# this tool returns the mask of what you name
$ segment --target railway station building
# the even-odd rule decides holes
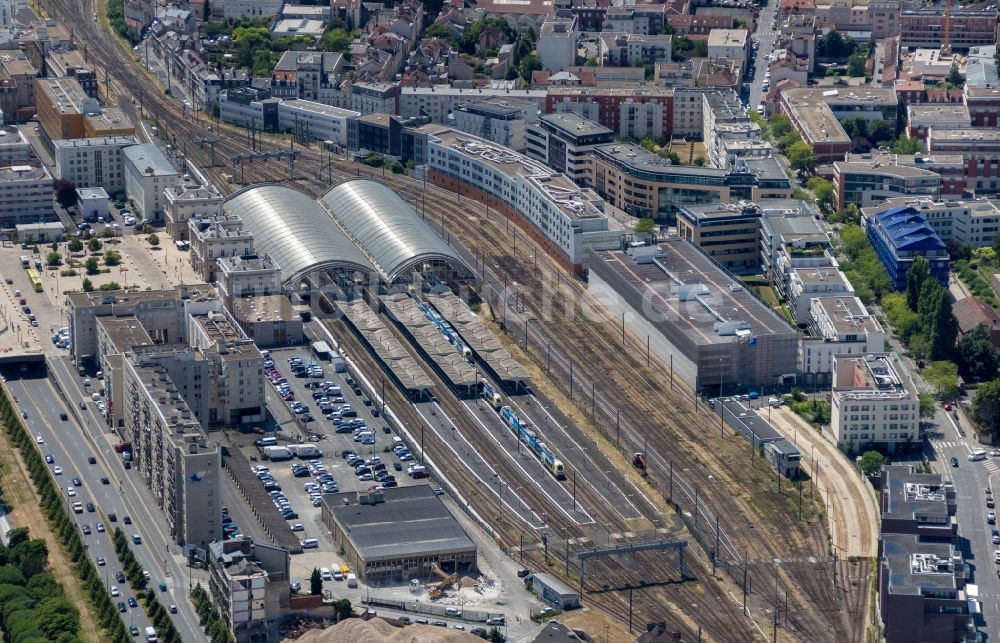
[[[591,252],[588,290],[616,318],[622,318],[638,338],[648,341],[649,349],[672,366],[672,376],[681,378],[699,392],[713,396],[756,391],[763,393],[794,385],[797,377],[800,336],[797,330],[746,289],[738,279],[689,242],[678,238],[672,238],[655,245],[631,244],[623,249]]]
[[[418,579],[438,578],[433,570],[436,565],[446,574],[464,575],[473,573],[477,567],[477,548],[429,485],[418,485],[367,492],[349,492],[324,495],[321,516],[335,543],[344,550],[347,563],[370,586]]]
[[[223,204],[223,214],[239,216],[255,240],[258,253],[268,255],[281,270],[283,283],[289,288],[299,288],[312,277],[321,285],[336,286],[329,293],[336,298],[336,288],[347,290],[370,286],[379,289],[416,282],[441,283],[457,286],[476,282],[475,271],[424,221],[411,205],[386,186],[371,180],[349,180],[334,186],[317,200],[292,188],[275,184],[254,185],[234,193]]]

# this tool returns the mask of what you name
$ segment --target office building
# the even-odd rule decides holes
[[[965,104],[908,104],[907,108],[907,135],[922,142],[926,142],[927,134],[931,128],[948,129],[967,129],[973,127],[969,109]]]
[[[648,338],[650,349],[672,365],[674,374],[700,393],[741,392],[795,383],[797,375],[799,333],[732,275],[691,243],[676,237],[651,245],[633,244],[624,250],[590,250],[588,289],[617,318],[625,315],[625,322],[636,336]]]
[[[614,133],[606,127],[572,113],[540,115],[536,124],[528,125],[526,155],[547,165],[556,171],[564,174],[579,185],[584,185],[591,174],[590,168],[591,152],[596,145],[611,143],[614,139]]]
[[[349,492],[324,495],[321,513],[323,524],[330,530],[333,542],[345,552],[343,556],[347,563],[367,585],[376,585],[404,581],[414,578],[425,579],[434,575],[434,569],[460,576],[473,573],[477,566],[477,548],[428,484],[363,492]]]
[[[165,203],[164,190],[178,181],[178,172],[155,144],[140,144],[127,147],[122,151],[126,193],[129,199],[135,206],[138,215],[158,224],[162,224],[164,220]]]
[[[398,88],[398,113],[401,118],[428,116],[433,124],[450,124],[450,117],[459,106],[475,101],[493,98],[506,99],[513,99],[535,103],[543,114],[552,110],[545,110],[548,89],[528,89],[524,90],[512,88],[510,83],[497,81],[496,86],[480,88],[453,87],[446,85],[437,85],[429,87],[416,87],[404,86]],[[394,109],[387,113],[397,113]]]
[[[0,225],[8,228],[20,223],[37,223],[50,219],[54,216],[53,192],[53,180],[47,169],[43,166],[37,167],[29,165],[17,165],[6,167],[0,167]]]
[[[677,214],[677,236],[700,248],[726,269],[738,274],[754,274],[759,266],[759,224],[761,216],[761,209],[754,203],[739,202],[705,205],[686,205],[681,207]]]
[[[788,87],[778,94],[778,105],[782,113],[789,117],[793,126],[807,144],[811,145],[819,163],[830,163],[843,159],[852,147],[852,141],[839,121],[851,117],[862,117],[869,121],[888,120],[894,127],[897,119],[898,100],[894,90],[866,85],[858,88],[827,89],[819,87]]]
[[[122,151],[126,147],[136,145],[137,141],[134,136],[121,137],[80,138],[74,139],[57,139],[52,141],[56,178],[67,181],[78,187],[102,187],[112,196],[125,194],[125,174]]]
[[[800,373],[806,385],[831,385],[834,355],[865,355],[883,351],[885,346],[885,332],[878,320],[869,313],[861,300],[856,297],[848,295],[816,297],[810,300],[809,338],[803,338],[800,350]]]
[[[535,123],[538,119],[538,106],[533,102],[497,97],[471,101],[456,107],[453,113],[456,129],[519,152],[524,152],[526,145],[526,129],[529,123]]]
[[[849,448],[854,451],[873,443],[891,452],[901,447],[921,443],[918,392],[909,372],[896,353],[879,352],[862,355],[834,355],[833,360],[833,383],[831,405],[831,429],[839,448]]]
[[[305,344],[304,325],[302,317],[295,309],[284,294],[253,296],[227,300],[227,304],[237,322],[260,348]]]
[[[302,137],[324,141],[330,141],[337,145],[347,146],[348,119],[360,116],[359,112],[326,105],[318,102],[299,99],[282,99],[277,107],[279,129]]]
[[[927,149],[932,154],[962,155],[965,165],[966,188],[979,194],[986,193],[995,193],[1000,191],[1000,130],[992,127],[985,127],[965,129],[945,129],[932,127],[927,136]]]
[[[242,87],[229,89],[220,93],[219,99],[220,115],[220,120],[240,127],[251,128],[260,130],[278,126],[278,109],[279,99],[270,97],[269,91],[250,87]]]
[[[17,127],[0,127],[0,167],[37,163],[37,159],[31,146],[22,132]]]
[[[886,269],[896,291],[903,291],[906,287],[906,274],[916,257],[921,255],[930,263],[930,276],[938,280],[945,288],[949,284],[949,255],[945,244],[923,217],[918,210],[908,207],[891,209],[864,216],[862,223],[880,261]]]
[[[908,196],[912,198],[921,196],[936,197],[942,193],[943,178],[940,174],[921,167],[866,161],[838,161],[833,164],[834,170],[834,187],[839,208],[852,204],[860,208],[866,208],[889,199]]]
[[[127,358],[123,363],[123,397],[120,401],[125,422],[122,432],[127,442],[131,443],[133,464],[138,474],[149,489],[166,519],[165,527],[175,544],[204,547],[221,538],[221,451],[216,443],[209,440],[204,430],[173,384],[164,367],[143,366]]]
[[[910,207],[917,210],[943,241],[953,241],[976,248],[991,246],[1000,226],[1000,208],[996,202],[983,198],[975,200],[954,200],[940,201],[929,199],[893,198],[862,211],[871,214],[891,209]]]
[[[543,69],[551,71],[558,71],[576,64],[577,41],[579,36],[576,18],[572,17],[568,18],[550,17],[543,23],[537,39],[536,47]]]
[[[439,186],[486,203],[498,213],[509,216],[543,244],[554,258],[568,268],[580,272],[584,266],[586,248],[617,248],[625,231],[598,210],[600,198],[590,190],[582,190],[564,175],[556,173],[528,157],[457,131],[445,129],[428,136],[428,180]]]
[[[210,218],[222,215],[222,197],[213,186],[202,186],[192,181],[188,180],[168,186],[164,192],[166,232],[175,240],[189,240],[188,232],[189,228],[188,221],[194,218]]]
[[[74,77],[87,95],[94,98],[98,97],[98,83],[96,73],[88,67],[81,51],[77,49],[69,50],[49,50],[45,62],[49,76],[64,78],[65,77]]]
[[[733,167],[726,169],[706,167],[674,165],[671,161],[632,144],[607,144],[594,147],[591,162],[592,176],[588,183],[604,198],[620,209],[633,216],[655,218],[658,222],[672,225],[678,212],[685,206],[692,206],[744,201],[757,201],[767,198],[788,198],[791,194],[791,187],[787,176],[774,158],[738,159]]]
[[[964,558],[957,534],[957,505],[955,485],[938,474],[916,473],[910,465],[883,466],[881,477],[881,529],[879,542],[878,603],[886,643],[904,643],[917,640],[933,643],[973,642],[977,640],[976,623],[982,611],[977,588],[969,583],[973,573]]]
[[[255,542],[249,535],[240,538],[213,542],[208,548],[209,591],[224,621],[233,634],[237,643],[247,643],[267,637],[270,623],[284,615],[288,611],[290,592],[290,558],[287,550],[267,544]]]
[[[40,125],[49,139],[60,139],[133,136],[135,132],[124,113],[118,108],[102,106],[96,99],[89,96],[74,76],[58,78],[35,78],[35,90],[37,114]]]

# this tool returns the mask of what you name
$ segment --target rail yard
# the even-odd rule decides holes
[[[750,455],[742,439],[719,429],[717,417],[646,344],[589,298],[584,283],[568,272],[516,224],[479,203],[413,178],[371,169],[313,147],[297,147],[294,165],[256,159],[233,172],[228,159],[252,151],[244,134],[188,110],[164,93],[135,65],[121,63],[131,52],[92,21],[93,1],[52,0],[48,8],[88,43],[88,59],[110,75],[108,87],[123,109],[156,125],[159,134],[226,194],[286,172],[286,185],[319,198],[332,184],[355,178],[374,178],[397,192],[472,267],[479,277],[480,318],[516,361],[549,380],[512,388],[489,373],[488,363],[476,369],[474,395],[464,395],[384,301],[368,299],[374,312],[431,379],[432,400],[414,401],[395,386],[377,386],[386,369],[343,315],[322,322],[366,380],[370,396],[384,399],[387,417],[406,430],[410,446],[429,462],[467,509],[508,551],[539,569],[549,568],[572,586],[581,586],[585,604],[636,627],[663,620],[690,640],[859,640],[864,636],[867,582],[857,582],[874,572],[867,560],[847,560],[828,547],[823,511],[808,482],[802,490],[774,476],[770,468]],[[581,584],[580,551],[669,539],[689,540],[682,566],[676,552],[638,552],[588,560]],[[458,323],[447,307],[404,297],[393,305],[426,306],[456,328]],[[285,141],[262,136],[259,145],[262,152],[285,150]],[[740,585],[745,582],[749,590],[745,612]],[[642,471],[633,465],[633,454],[643,454]]]

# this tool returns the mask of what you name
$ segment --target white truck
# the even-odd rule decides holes
[[[155,629],[151,626],[147,626],[144,631],[146,642],[154,642],[158,640],[157,635]]]
[[[309,444],[293,444],[286,447],[286,448],[299,458],[320,458],[324,454],[315,445]]]
[[[294,453],[284,446],[271,446],[265,447],[261,450],[263,456],[267,459],[273,461],[287,460],[292,459]]]
[[[352,573],[347,573],[347,583],[348,587],[355,588],[358,586],[357,578],[356,574]]]

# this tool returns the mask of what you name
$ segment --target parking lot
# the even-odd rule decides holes
[[[289,526],[295,526],[298,540],[315,539],[319,545],[293,558],[293,579],[306,582],[313,567],[335,569],[344,563],[335,555],[336,549],[321,521],[317,491],[308,492],[305,487],[316,485],[318,491],[327,493],[365,491],[380,482],[374,477],[383,468],[399,486],[413,483],[406,468],[414,462],[404,452],[402,461],[393,450],[399,440],[381,419],[380,409],[365,404],[367,398],[352,386],[353,381],[347,372],[337,373],[329,361],[317,359],[307,347],[271,350],[268,364],[284,378],[285,387],[279,388],[273,381],[267,384],[267,402],[279,430],[252,434],[240,450],[257,467],[272,493],[279,510],[290,510]],[[273,461],[264,459],[264,452],[282,453],[292,445],[301,445],[304,453],[314,446],[322,455],[313,454]],[[330,412],[343,411],[349,405],[353,413],[342,414],[339,419],[342,427],[339,433],[334,419],[327,418],[315,397],[324,393],[324,384],[331,393],[326,395]],[[345,457],[345,451],[353,452],[361,460],[379,459],[368,464],[371,470],[361,479]],[[305,369],[307,377],[295,377],[290,361],[297,357]],[[296,414],[290,406],[297,403],[304,405],[304,410]],[[316,372],[310,377],[309,368],[314,365],[321,367],[322,373]],[[271,447],[253,445],[260,440]],[[312,416],[312,421],[302,421],[305,415]],[[293,467],[302,469],[296,477]],[[355,433],[366,428],[368,433]]]

